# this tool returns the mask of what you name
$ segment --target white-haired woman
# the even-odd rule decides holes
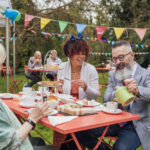
[[[51,50],[49,58],[47,60],[47,65],[59,65],[63,62],[61,60],[57,55],[57,51],[55,50]],[[47,79],[48,78],[52,81],[54,81],[54,77],[57,77],[57,73],[55,72],[47,72],[46,75]]]
[[[0,150],[57,150],[55,147],[51,146],[45,146],[43,141],[40,139],[35,138],[37,139],[32,138],[30,142],[29,138],[27,136],[31,130],[35,127],[36,123],[40,121],[42,117],[46,116],[49,112],[49,107],[48,103],[43,103],[39,105],[35,106],[35,107],[30,114],[27,120],[27,122],[26,120],[22,126],[14,114],[0,98]],[[2,44],[0,44],[0,69],[1,71],[1,67],[6,57],[5,49],[4,48]],[[32,144],[30,143],[34,141],[34,146],[32,146]]]
[[[35,52],[33,57],[30,57],[29,61],[28,62],[28,68],[35,69],[33,68],[38,68],[42,66],[42,57],[41,59],[42,56],[40,51],[37,51]],[[38,71],[32,71],[26,70],[25,73],[26,77],[32,81],[30,83],[26,83],[28,84],[24,86],[28,87],[31,87],[38,82],[42,80],[40,76],[40,72]]]

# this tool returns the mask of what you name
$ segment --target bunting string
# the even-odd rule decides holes
[[[59,23],[60,33],[62,33],[65,29],[68,24],[71,24],[76,25],[77,29],[77,32],[78,34],[83,32],[84,29],[89,26],[92,27],[94,27],[96,29],[98,41],[101,41],[101,38],[106,29],[112,28],[114,30],[116,37],[116,39],[119,39],[123,33],[129,29],[134,30],[136,32],[140,39],[142,41],[146,32],[148,28],[129,28],[113,27],[99,26],[91,25],[83,24],[73,23],[66,21],[62,21],[53,19],[43,18],[38,16],[34,16],[26,14],[25,15],[24,26],[26,27],[33,18],[40,18],[41,20],[41,27],[39,28],[43,29],[49,22],[54,21]]]

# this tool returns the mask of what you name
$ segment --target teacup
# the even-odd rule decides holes
[[[35,104],[35,97],[33,97],[29,95],[22,95],[21,100],[24,105],[30,105],[28,106],[32,105],[31,106]]]
[[[30,87],[23,87],[23,92],[24,94],[28,94],[32,92],[32,88]]]
[[[116,97],[117,98],[113,99],[120,103],[124,106],[128,105],[129,104],[134,100],[135,96],[134,97],[133,93],[129,92],[127,88],[128,87],[123,86],[121,87],[117,86],[116,88],[116,92],[115,93]]]
[[[113,101],[109,102],[107,102],[106,105],[106,109],[111,112],[113,112],[117,111],[118,107],[118,103]]]

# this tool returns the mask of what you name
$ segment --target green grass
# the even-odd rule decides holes
[[[49,142],[49,143],[46,141],[45,140],[46,144],[53,143],[53,130],[50,129],[40,124],[37,124],[36,128],[35,129],[43,135]],[[103,73],[99,73],[99,84],[103,85],[102,86],[101,93],[101,97],[100,95],[99,100],[102,104],[102,100],[105,90],[106,90],[106,86],[108,81],[108,73],[105,71],[101,72]],[[5,78],[0,76],[0,93],[6,92],[6,82]],[[26,75],[18,75],[17,73],[16,78],[16,80],[22,80],[21,84],[19,86],[20,89],[22,90],[23,85],[28,81],[25,76]],[[31,136],[36,137],[40,137],[39,134],[38,134],[34,131],[32,131],[30,132]],[[136,149],[138,150],[142,150],[142,147],[141,146]],[[20,92],[16,90],[16,93]],[[108,141],[107,137],[105,140]],[[114,143],[112,140],[112,144]],[[12,82],[9,83],[12,84]]]

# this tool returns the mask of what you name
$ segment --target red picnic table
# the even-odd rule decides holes
[[[79,150],[82,150],[81,146],[78,141],[75,135],[75,133],[81,131],[99,127],[107,126],[106,127],[103,133],[94,149],[95,150],[96,150],[101,143],[110,125],[128,121],[135,120],[139,119],[141,117],[137,115],[123,111],[122,113],[115,115],[113,115],[107,114],[101,111],[100,111],[95,114],[92,115],[82,116],[70,121],[59,125],[53,126],[51,124],[48,119],[48,117],[45,117],[39,122],[43,125],[61,134],[65,135],[70,134],[75,142]],[[3,100],[7,105],[17,116],[22,117],[28,117],[28,113],[26,112],[25,112],[24,108],[20,107],[18,104],[18,102],[10,99],[6,100]],[[61,114],[56,114],[59,115],[63,115]]]

